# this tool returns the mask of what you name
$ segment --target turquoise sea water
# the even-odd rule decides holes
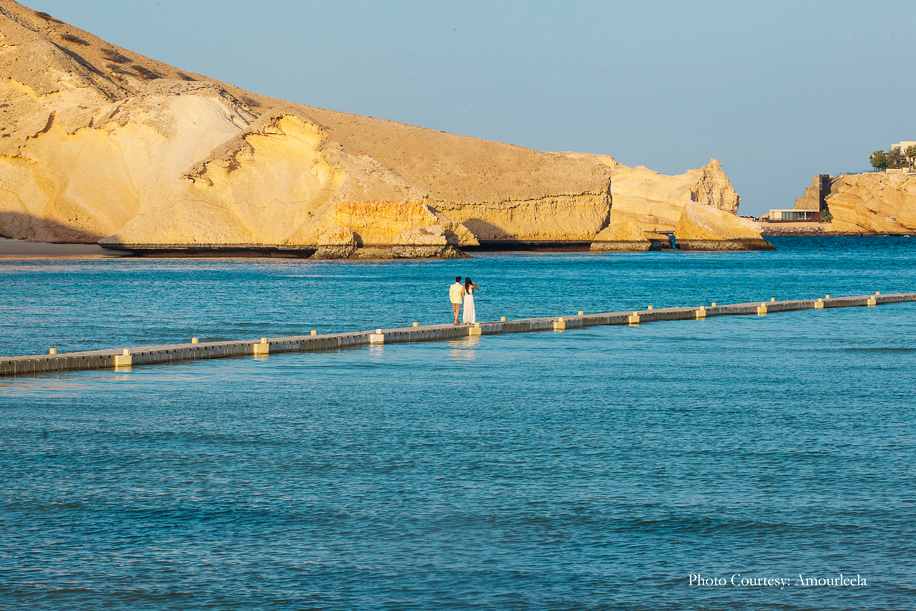
[[[331,352],[195,362],[112,371],[78,372],[0,380],[0,608],[51,609],[913,609],[916,598],[916,352],[913,304],[484,337],[451,342],[377,346]],[[767,300],[916,290],[916,240],[904,239],[780,239],[777,253],[696,253],[489,255],[463,261],[368,263],[253,260],[0,260],[0,354],[22,354],[207,339],[235,339],[449,321],[447,289],[456,274],[469,275],[482,287],[476,306],[481,319]],[[867,580],[860,586],[802,585],[798,579],[833,580],[841,574]],[[760,585],[759,579],[787,579],[788,586]],[[696,585],[695,574],[725,585]]]

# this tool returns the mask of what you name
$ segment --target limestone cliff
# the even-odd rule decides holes
[[[254,248],[322,257],[396,256],[456,256],[456,249],[484,242],[572,243],[612,245],[611,233],[635,244],[664,242],[664,237],[645,233],[673,231],[687,202],[693,202],[734,213],[739,199],[716,161],[678,176],[664,176],[643,168],[630,168],[602,155],[543,152],[381,120],[279,101],[151,60],[9,0],[0,2],[0,236],[55,242],[96,242],[139,250]]]
[[[826,201],[833,218],[831,230],[835,232],[890,233],[898,233],[907,234],[916,232],[916,174],[889,174],[873,173],[840,176],[833,183]]]
[[[643,252],[651,249],[651,242],[646,232],[639,228],[636,224],[628,222],[613,222],[595,236],[590,246],[591,252]]]
[[[610,177],[614,159],[605,156],[558,153],[537,153],[527,151],[508,162],[504,156],[495,156],[495,165],[476,177],[458,169],[459,181],[443,185],[432,193],[433,205],[470,229],[481,242],[588,242],[607,225],[611,209]]]
[[[796,198],[794,208],[797,210],[820,211],[820,207],[821,181],[820,176],[815,176],[810,186],[806,188],[801,198]]]
[[[762,238],[756,223],[748,219],[739,218],[725,211],[707,205],[691,202],[684,207],[674,233],[677,247],[682,250],[724,251],[733,250],[774,250],[776,249]]]
[[[696,232],[695,218],[699,215],[708,221],[715,218],[716,239],[709,236],[700,241],[686,235],[684,241],[676,240],[678,249],[764,250],[773,248],[761,236],[755,225],[746,222],[736,216],[740,199],[717,160],[712,159],[705,167],[674,176],[665,176],[644,167],[631,168],[623,165],[613,166],[611,180],[612,208],[608,227],[597,234],[590,248],[594,252],[660,250],[672,248],[667,234],[682,232],[689,226]]]
[[[400,246],[405,232],[421,227],[440,226],[447,245],[460,246],[477,244],[468,230],[430,207],[423,194],[368,157],[354,158],[328,140],[319,126],[289,114],[263,117],[179,177],[173,192],[145,204],[130,221],[100,243],[130,248],[250,248],[274,244],[281,250],[312,250],[319,246],[334,246],[333,236],[343,236],[339,245],[374,246]],[[322,257],[334,250],[325,248]]]
[[[633,222],[617,222],[613,219],[614,215],[612,212],[612,221],[610,225],[596,235],[590,247],[591,252],[642,252],[652,250],[672,250],[672,243],[668,235],[642,230]]]
[[[347,235],[355,246],[405,246],[415,229],[431,227],[445,241],[434,248],[424,237],[422,253],[451,256],[454,247],[477,244],[469,230],[429,205],[429,196],[368,155],[348,153],[303,107],[280,103],[195,75],[191,75],[108,44],[87,33],[9,1],[0,1],[0,110],[4,119],[0,136],[0,235],[51,242],[96,242],[138,249],[271,247],[280,250],[321,250],[324,256],[349,251]]]
[[[620,165],[615,167],[612,173],[611,191],[613,202],[613,222],[633,224],[644,231],[668,233],[673,232],[685,205],[691,202],[698,202],[733,214],[737,212],[740,199],[717,160],[712,159],[707,165],[697,170],[691,170],[681,175],[669,176],[663,175],[641,166],[633,168]]]

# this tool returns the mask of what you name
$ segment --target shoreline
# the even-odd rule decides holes
[[[145,255],[126,250],[116,250],[103,247],[97,244],[88,244],[35,242],[4,238],[0,238],[0,260],[35,259],[96,259],[119,258],[155,259],[160,258],[185,258],[189,259],[210,258],[299,258],[301,257],[271,255],[253,251],[203,251],[192,254],[179,252],[158,252],[154,254]],[[549,245],[515,244],[502,247],[490,244],[480,247],[469,248],[467,254],[472,257],[476,254],[512,253],[539,254],[571,253],[578,254],[606,254],[590,252],[586,247],[586,243],[578,244]],[[782,230],[773,228],[762,231],[764,237],[916,237],[916,233],[839,232],[825,231],[818,227],[812,228],[788,227]],[[368,258],[360,260],[390,261],[395,259],[373,259]]]
[[[120,258],[130,254],[125,251],[120,251],[104,249],[97,244],[62,244],[43,242],[34,242],[12,239],[0,238],[0,259],[25,259],[48,258]]]
[[[771,229],[761,231],[761,235],[765,237],[858,237],[866,238],[883,237],[916,237],[916,232],[906,233],[889,233],[867,232],[843,232],[827,231],[817,228],[808,229],[794,228],[788,228],[785,230],[779,230]]]

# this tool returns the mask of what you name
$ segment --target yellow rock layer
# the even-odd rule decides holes
[[[812,181],[811,185],[805,189],[803,196],[800,198],[796,198],[794,208],[798,210],[803,210],[820,211],[820,176],[815,176]]]
[[[646,236],[646,232],[639,228],[635,223],[625,221],[616,223],[615,211],[612,215],[611,224],[596,235],[590,247],[590,251],[597,252],[628,251],[649,251],[651,244],[650,238]]]
[[[677,248],[684,250],[774,250],[772,246],[762,238],[756,223],[748,219],[741,218],[722,210],[698,203],[692,202],[685,205],[674,232]]]
[[[887,174],[878,172],[873,173],[841,176],[833,183],[830,194],[827,198],[827,205],[833,217],[832,232],[845,232],[910,233],[916,231],[916,175],[908,174]]]
[[[697,202],[734,214],[738,210],[739,198],[717,160],[713,159],[706,166],[680,175],[670,176],[663,175],[641,166],[633,168],[620,165],[614,169],[611,181],[611,190],[614,222],[631,224],[645,231],[654,232],[673,232],[685,205],[691,202]]]

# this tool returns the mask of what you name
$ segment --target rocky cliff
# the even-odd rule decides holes
[[[659,250],[673,247],[667,234],[676,233],[676,228],[682,220],[688,205],[695,204],[723,212],[718,223],[719,230],[728,234],[730,226],[734,238],[742,237],[741,241],[729,242],[725,250],[732,250],[743,244],[751,245],[755,243],[745,240],[747,228],[736,215],[740,199],[717,160],[712,159],[705,167],[674,176],[665,176],[641,166],[634,168],[618,165],[612,169],[611,190],[613,204],[608,226],[595,237],[590,250],[599,252]]]
[[[838,177],[833,183],[826,201],[830,212],[833,216],[832,231],[844,233],[850,232],[875,233],[896,233],[907,234],[916,232],[916,174],[889,174],[874,173],[846,175]]]
[[[686,204],[674,232],[675,239],[679,249],[695,251],[762,250],[774,250],[776,249],[762,238],[756,223],[748,219],[737,218],[723,210],[693,202]]]
[[[794,209],[799,210],[820,211],[820,187],[821,183],[820,176],[815,176],[812,180],[811,185],[805,189],[802,197],[796,199]]]
[[[713,158],[705,167],[674,176],[665,176],[641,166],[634,168],[617,165],[612,173],[611,191],[613,200],[613,216],[615,221],[633,224],[645,231],[672,233],[680,219],[684,206],[691,202],[696,202],[725,211],[733,215],[737,213],[740,200],[731,183],[721,168],[721,164]]]
[[[543,152],[386,121],[278,101],[151,60],[9,0],[0,0],[0,209],[0,236],[52,242],[99,242],[138,251],[248,249],[324,257],[392,256],[397,257],[458,256],[458,249],[482,243],[589,243],[612,226],[641,244],[657,231],[672,232],[690,201],[735,214],[739,198],[716,162],[679,176],[664,176],[643,168],[628,168],[608,156]]]

